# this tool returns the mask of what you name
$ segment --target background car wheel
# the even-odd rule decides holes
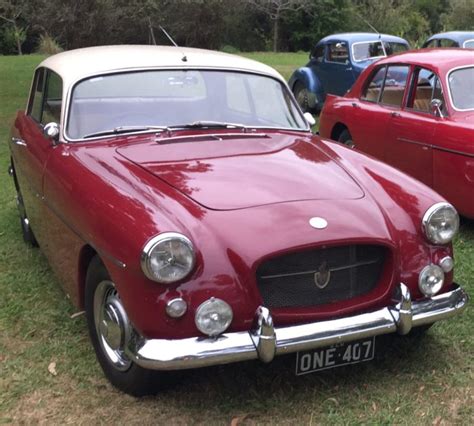
[[[355,148],[355,144],[354,143],[351,135],[348,129],[344,129],[341,133],[338,138],[338,142],[342,143],[351,148]]]
[[[122,391],[135,396],[154,394],[168,381],[167,372],[158,372],[140,367],[127,357],[124,350],[132,329],[116,288],[100,258],[96,257],[91,262],[87,271],[85,295],[85,307],[88,327],[91,340],[98,360],[107,379],[116,387]]]
[[[296,100],[299,105],[303,111],[304,112],[311,112],[311,109],[309,105],[309,94],[308,90],[304,85],[303,83],[299,82],[297,82],[294,87],[293,92]]]

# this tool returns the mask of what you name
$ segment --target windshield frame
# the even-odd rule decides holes
[[[67,130],[69,126],[71,104],[74,91],[77,85],[84,81],[95,78],[112,75],[156,71],[215,71],[239,73],[248,74],[270,78],[279,83],[291,101],[302,120],[307,126],[303,129],[283,127],[255,126],[247,126],[251,129],[257,129],[280,130],[298,132],[304,133],[311,132],[311,128],[287,84],[284,80],[267,73],[247,69],[228,67],[205,67],[201,66],[197,67],[191,67],[162,66],[158,67],[133,68],[123,69],[118,69],[84,76],[70,84],[65,98],[64,117],[61,132],[65,143],[91,142],[96,140],[109,139],[118,135],[110,135],[87,138],[73,138],[68,135]],[[160,133],[155,129],[151,129],[137,132],[123,133],[117,136],[127,137],[150,133]]]
[[[468,64],[470,65],[462,65],[451,69],[446,73],[445,82],[447,89],[449,99],[451,106],[455,111],[460,112],[474,111],[474,107],[465,109],[457,108],[454,103],[451,91],[451,87],[449,83],[449,78],[452,73],[459,70],[464,69],[473,68],[474,70],[474,65],[472,64]]]

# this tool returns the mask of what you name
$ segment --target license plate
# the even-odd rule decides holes
[[[306,351],[298,352],[296,358],[296,375],[302,375],[314,372],[346,365],[369,361],[374,358],[375,350],[375,337],[367,339],[338,344],[330,347]]]

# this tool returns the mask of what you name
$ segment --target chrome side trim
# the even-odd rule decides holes
[[[406,334],[413,327],[429,324],[458,314],[464,310],[468,301],[468,295],[461,287],[454,285],[454,290],[420,301],[412,302],[409,290],[403,283],[399,286],[399,302],[394,305],[371,312],[338,319],[286,327],[274,328],[271,314],[267,308],[261,306],[257,311],[257,325],[256,330],[228,333],[215,338],[195,337],[175,340],[167,339],[156,339],[148,340],[139,337],[132,339],[125,350],[128,357],[142,367],[159,370],[173,370],[188,369],[255,359],[259,359],[264,362],[269,362],[277,355],[329,346],[335,344],[395,332]]]

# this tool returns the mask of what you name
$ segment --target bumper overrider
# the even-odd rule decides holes
[[[410,292],[407,286],[399,284],[399,301],[393,305],[371,312],[337,319],[284,327],[274,327],[271,315],[267,308],[259,307],[257,311],[257,328],[249,331],[226,333],[214,338],[199,337],[180,339],[153,339],[149,340],[136,336],[131,339],[126,349],[127,355],[136,363],[145,368],[160,370],[176,370],[196,368],[256,359],[266,362],[272,361],[275,356],[284,354],[330,346],[336,344],[394,332],[405,335],[414,327],[425,325],[456,315],[464,310],[468,301],[468,295],[461,287],[455,284],[452,291],[412,303]]]

